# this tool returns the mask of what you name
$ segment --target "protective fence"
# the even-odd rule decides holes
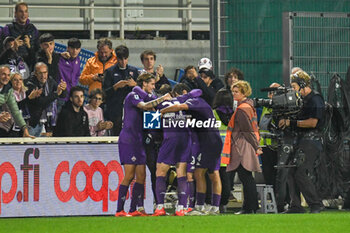
[[[219,53],[218,62],[216,69],[216,73],[221,77],[232,67],[236,67],[242,70],[245,75],[245,79],[251,83],[254,95],[260,97],[267,94],[259,92],[259,89],[267,86],[273,82],[283,82],[282,73],[282,58],[283,42],[289,42],[283,39],[282,12],[295,12],[299,11],[308,12],[350,12],[350,1],[344,0],[337,1],[325,0],[306,0],[302,1],[288,0],[238,0],[234,1],[219,1],[220,15],[216,18],[219,29],[217,34],[212,36],[218,40],[218,48],[216,52]],[[328,85],[326,80],[330,80],[334,71],[341,74],[345,73],[347,67],[345,64],[349,56],[347,53],[347,44],[335,43],[328,43],[329,48],[323,49],[324,43],[316,39],[320,38],[324,38],[330,41],[345,41],[349,34],[348,32],[344,34],[344,30],[350,30],[348,19],[343,18],[329,19],[320,17],[319,22],[312,19],[297,18],[296,24],[298,32],[295,36],[295,39],[300,38],[299,43],[294,45],[293,50],[301,51],[293,55],[303,59],[295,63],[294,65],[300,64],[308,72],[312,71],[317,77],[320,76],[323,88],[323,92]],[[314,53],[320,56],[318,63],[309,64],[305,61],[312,57]],[[331,62],[324,68],[324,63],[329,57],[337,58],[336,62]],[[322,33],[320,27],[327,27]],[[339,65],[338,61],[344,62]],[[336,24],[338,28],[333,28]],[[212,9],[213,12],[218,9]]]
[[[340,77],[332,79],[336,72],[344,79],[350,62],[350,1],[344,0],[337,1],[325,0],[306,0],[302,1],[290,0],[238,0],[234,1],[212,1],[212,15],[217,15],[211,29],[212,48],[211,55],[214,60],[216,74],[222,78],[233,67],[238,68],[244,72],[246,80],[251,83],[254,97],[267,96],[259,91],[261,88],[269,86],[272,82],[284,83],[288,85],[291,68],[297,66],[303,69],[319,81],[319,87],[324,97],[330,104],[327,109],[326,117],[328,122],[323,135],[325,153],[321,154],[315,165],[315,172],[311,174],[321,198],[336,198],[338,194],[344,197],[349,185],[350,164],[348,143],[349,135],[349,91],[350,70],[345,83]]]
[[[344,78],[350,62],[350,18],[348,13],[325,13],[303,12],[290,12],[285,14],[285,22],[283,26],[289,29],[287,40],[284,40],[284,45],[289,48],[289,52],[285,54],[284,60],[288,65],[284,71],[286,78],[292,67],[300,67],[307,72],[315,77],[320,83],[322,92],[326,97],[330,79],[336,73]]]

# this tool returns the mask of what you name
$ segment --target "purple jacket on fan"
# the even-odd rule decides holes
[[[78,55],[76,58],[72,59],[65,59],[62,57],[60,57],[58,65],[59,69],[59,80],[64,80],[67,84],[67,89],[66,87],[67,93],[71,93],[70,92],[70,89],[78,84],[79,79],[80,75],[80,59]],[[63,99],[67,102],[69,98],[69,94]]]

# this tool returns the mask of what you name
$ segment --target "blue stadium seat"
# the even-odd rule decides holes
[[[82,72],[85,65],[88,59],[94,56],[95,55],[94,53],[90,51],[85,49],[81,49],[81,52],[79,53],[80,61],[81,61],[80,70]],[[55,51],[61,53],[66,51],[67,47],[68,46],[59,43],[55,43]]]
[[[185,72],[183,71],[185,70],[180,68],[176,69],[174,79],[174,81],[179,82],[180,82],[181,79]]]
[[[168,79],[168,81],[169,81],[172,88],[179,82],[173,81],[175,80]]]

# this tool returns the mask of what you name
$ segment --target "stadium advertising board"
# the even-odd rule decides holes
[[[0,217],[50,216],[85,215],[111,215],[115,213],[117,206],[118,188],[124,176],[123,169],[120,163],[117,144],[64,144],[8,145],[1,145],[0,166]],[[151,189],[150,174],[147,169],[145,192],[145,208],[148,213],[153,212],[153,197]],[[129,207],[132,185],[130,186],[125,207]]]

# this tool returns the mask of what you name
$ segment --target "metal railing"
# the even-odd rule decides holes
[[[35,8],[40,9],[68,9],[85,10],[89,10],[89,17],[87,21],[90,33],[90,39],[95,39],[95,11],[98,10],[120,10],[119,19],[119,23],[120,39],[124,39],[125,35],[124,33],[125,29],[125,10],[154,10],[167,11],[176,10],[180,11],[187,12],[187,16],[183,23],[186,25],[187,32],[188,36],[188,40],[192,40],[192,32],[193,28],[192,26],[193,20],[192,15],[192,11],[209,11],[209,7],[194,7],[192,4],[192,0],[187,0],[186,7],[174,7],[170,6],[168,7],[146,6],[125,6],[125,0],[120,0],[120,6],[95,6],[95,0],[90,0],[89,4],[88,6],[54,5],[29,5],[30,10]],[[14,9],[15,4],[9,4],[5,5],[0,5],[0,9],[3,8],[8,8],[9,10]],[[23,2],[23,0],[19,0],[18,2]],[[46,19],[49,20],[49,18]]]

